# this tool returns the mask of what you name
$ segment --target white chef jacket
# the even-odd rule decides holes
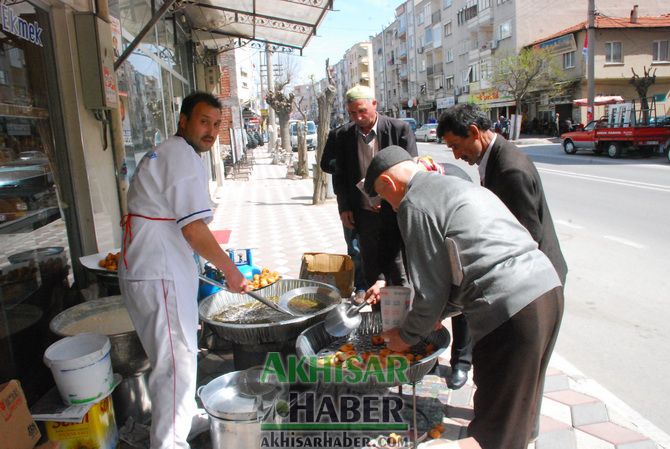
[[[182,137],[174,136],[144,156],[138,165],[131,181],[128,196],[128,211],[122,248],[122,260],[119,265],[119,276],[123,279],[133,281],[166,279],[174,281],[178,293],[190,293],[195,282],[196,288],[192,298],[179,297],[178,304],[179,321],[191,349],[196,350],[197,316],[197,281],[198,269],[193,256],[193,250],[181,233],[181,228],[196,220],[201,219],[208,223],[212,220],[213,213],[208,193],[207,176],[202,160],[192,147]]]

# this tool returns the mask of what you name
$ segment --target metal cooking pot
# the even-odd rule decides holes
[[[249,370],[231,372],[216,378],[205,385],[198,388],[197,393],[210,417],[210,430],[213,449],[222,449],[230,447],[230,442],[234,441],[234,447],[255,449],[261,446],[261,421],[271,410],[275,398],[279,392],[280,387],[270,384],[265,384],[266,388],[259,388],[257,384],[251,385],[247,382]]]
[[[130,376],[149,370],[150,366],[148,358],[142,346],[136,331],[133,330],[112,335],[108,335],[111,345],[111,360],[114,371],[125,377]],[[53,333],[61,337],[70,336],[64,332],[68,325],[79,320],[108,311],[121,308],[126,309],[122,296],[110,296],[86,302],[72,307],[60,313],[51,320],[49,327]]]

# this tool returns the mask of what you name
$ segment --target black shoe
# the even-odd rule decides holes
[[[468,372],[464,370],[458,369],[452,369],[452,371],[446,378],[446,382],[449,389],[455,390],[459,389],[465,385],[468,379]]]

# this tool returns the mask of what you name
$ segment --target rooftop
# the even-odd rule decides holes
[[[670,28],[670,13],[659,16],[638,17],[633,23],[630,18],[623,17],[619,18],[600,16],[595,16],[595,29],[641,28],[661,28],[666,27]],[[587,29],[587,21],[582,21],[577,24],[553,34],[542,38],[531,43],[527,46],[533,46],[547,41],[552,39],[583,30]]]

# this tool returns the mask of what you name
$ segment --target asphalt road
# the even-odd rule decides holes
[[[670,261],[670,165],[664,157],[643,158],[631,156],[615,160],[587,152],[567,156],[558,144],[522,145],[523,150],[533,159],[541,175],[545,191],[569,268],[566,290],[566,310],[556,351],[589,377],[594,379],[666,433],[670,433],[670,348],[670,278],[668,271]],[[477,169],[455,159],[445,145],[419,143],[419,154],[429,154],[437,161],[454,163],[464,169],[478,182]]]

